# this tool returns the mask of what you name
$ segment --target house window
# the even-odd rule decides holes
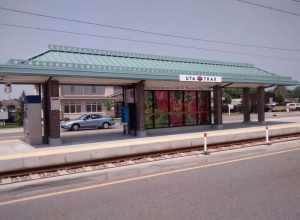
[[[75,111],[76,109],[74,104],[70,104],[70,111],[71,113],[75,113]]]
[[[70,93],[73,94],[75,94],[75,86],[73,85],[71,85],[70,89]]]
[[[97,103],[97,112],[101,112],[102,110],[102,105],[99,103]]]
[[[81,105],[77,104],[76,107],[76,112],[79,113],[81,112]]]
[[[67,103],[69,104],[65,104],[64,107],[64,113],[81,113],[81,106],[80,104],[72,103]]]
[[[70,95],[71,93],[71,86],[69,85],[62,85],[62,94],[65,95]]]
[[[69,104],[65,104],[64,107],[64,113],[70,113],[70,111]]]
[[[85,86],[83,88],[83,95],[105,95],[105,88],[107,87],[103,86],[89,85]]]
[[[92,108],[93,104],[86,104],[86,111],[88,112],[92,112]]]
[[[96,94],[96,86],[92,86],[91,88],[92,92],[92,94]]]
[[[114,87],[107,86],[89,85],[62,85],[62,94],[65,95],[101,95],[101,96],[105,95],[105,92],[107,88],[108,90]]]
[[[102,108],[101,103],[88,103],[86,106],[86,111],[89,112],[101,112],[102,110]]]

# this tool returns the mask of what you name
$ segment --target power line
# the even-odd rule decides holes
[[[179,44],[175,44],[167,42],[162,42],[147,40],[139,40],[135,39],[118,37],[114,36],[106,35],[102,35],[87,33],[77,32],[57,29],[47,28],[43,28],[35,26],[29,26],[16,24],[12,24],[0,23],[0,26],[10,27],[17,28],[28,29],[40,31],[52,32],[68,34],[79,36],[85,36],[105,39],[116,40],[127,41],[129,42],[140,43],[156,45],[165,46],[169,46],[178,48],[191,49],[204,51],[208,51],[226,54],[232,54],[248,56],[255,57],[260,57],[279,60],[283,60],[295,62],[299,62],[300,60],[298,59],[292,59],[285,57],[276,57],[253,53],[249,53],[227,50],[214,49],[210,48],[197,47],[190,45]]]
[[[287,14],[291,15],[298,16],[300,17],[300,13],[293,12],[286,10],[278,8],[277,8],[270,6],[262,4],[252,2],[245,0],[234,0],[236,1],[253,6],[259,7],[274,11]],[[299,2],[300,2],[300,1],[296,1]]]
[[[281,51],[294,52],[300,52],[300,49],[282,48],[262,45],[250,44],[239,43],[235,42],[225,41],[213,40],[188,36],[178,35],[168,33],[154,32],[141,29],[134,28],[107,24],[98,23],[90,21],[69,18],[50,15],[39,13],[34,12],[15,9],[8,8],[4,7],[0,7],[0,10],[10,11],[11,12],[24,14],[33,16],[37,16],[52,19],[59,20],[76,23],[92,25],[105,28],[116,29],[124,31],[136,32],[140,33],[153,35],[158,36],[174,38],[179,39],[189,40],[196,41],[200,41],[209,43],[213,43],[227,45],[243,47],[251,48],[255,48],[260,49],[258,48],[273,50]]]

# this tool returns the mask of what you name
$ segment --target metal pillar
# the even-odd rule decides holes
[[[242,103],[243,109],[244,123],[247,123],[251,121],[250,115],[251,111],[250,100],[250,89],[248,88],[243,88],[243,98]]]
[[[257,106],[258,118],[258,122],[263,123],[265,123],[265,92],[263,87],[259,87],[257,90]]]
[[[220,128],[223,126],[222,111],[222,98],[223,88],[221,86],[217,85],[213,87],[213,91],[214,107],[214,125]]]

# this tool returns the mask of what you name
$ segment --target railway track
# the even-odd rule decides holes
[[[44,167],[36,169],[31,169],[5,173],[0,173],[0,185],[5,185],[15,183],[47,178],[55,177],[74,174],[108,169],[127,166],[137,164],[147,163],[151,162],[183,157],[198,155],[203,153],[203,147],[190,147],[192,148],[187,148],[146,154],[130,156],[119,158],[113,158],[105,160],[83,162],[60,166]],[[247,140],[221,144],[209,145],[209,151],[210,153],[229,150],[235,149],[252,147],[265,144],[265,139],[261,138],[259,139]],[[270,143],[277,143],[289,141],[300,140],[300,133],[295,134],[285,135],[273,137]]]

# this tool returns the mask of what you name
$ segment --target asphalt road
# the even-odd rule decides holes
[[[258,158],[237,161],[230,163],[196,169],[184,172],[167,174],[146,179],[120,183],[57,195],[38,198],[34,197],[30,199],[30,195],[34,192],[38,195],[43,195],[52,184],[48,184],[32,187],[28,186],[7,194],[22,195],[24,197],[29,196],[29,200],[8,204],[0,204],[0,220],[22,220],[41,219],[46,220],[73,219],[87,220],[91,219],[118,220],[166,219],[179,220],[186,219],[227,220],[283,219],[300,220],[300,149],[294,151]],[[61,181],[58,191],[62,191],[72,185],[72,181]],[[81,182],[72,188],[85,186],[84,177]],[[97,179],[97,175],[91,178]],[[3,191],[0,197],[4,197]]]

